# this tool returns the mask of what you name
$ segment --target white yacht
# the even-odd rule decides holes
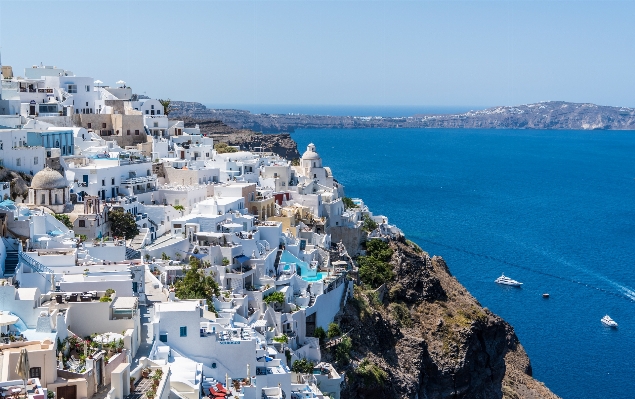
[[[606,315],[601,319],[601,321],[604,325],[608,327],[617,328],[618,326],[618,325],[610,316]]]
[[[517,287],[519,287],[524,283],[519,282],[508,277],[504,275],[504,272],[500,277],[495,280],[496,283],[506,285]]]

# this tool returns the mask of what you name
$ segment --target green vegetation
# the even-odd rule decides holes
[[[326,339],[326,334],[325,330],[321,327],[316,327],[314,331],[314,332],[313,336],[319,339],[320,344],[323,344],[325,339]]]
[[[115,292],[115,290],[111,288],[109,288],[105,291],[105,295],[109,297],[111,297]]]
[[[288,337],[286,334],[281,334],[283,335],[275,337],[272,339],[276,342],[281,343],[288,343]]]
[[[112,298],[105,296],[100,298],[100,302],[111,302],[112,300]]]
[[[342,365],[347,365],[350,361],[350,353],[352,349],[352,340],[348,337],[344,337],[340,343],[337,346],[335,350],[335,355],[336,361]]]
[[[299,158],[295,158],[291,160],[291,166],[300,166],[300,160]]]
[[[170,260],[170,257],[164,252],[162,252],[161,257],[162,260]]]
[[[135,218],[131,213],[124,212],[121,210],[111,210],[108,214],[111,226],[111,232],[113,236],[119,237],[123,237],[127,239],[131,238],[139,234],[139,229],[136,223]]]
[[[172,110],[171,107],[171,101],[169,98],[166,100],[162,99],[158,99],[159,103],[160,102],[164,109],[164,115],[168,116]]]
[[[388,307],[393,317],[398,321],[400,326],[405,327],[412,327],[412,321],[408,307],[402,303],[391,303]]]
[[[73,229],[73,224],[70,220],[69,216],[66,214],[54,214],[55,218],[64,224],[67,228],[72,229]]]
[[[414,242],[410,240],[406,240],[406,243],[413,248],[413,249],[416,253],[420,253],[423,252],[423,251],[420,246],[415,243]]]
[[[172,205],[175,210],[180,211],[184,211],[184,206],[180,205]]]
[[[363,219],[362,228],[365,231],[370,232],[374,230],[378,227],[377,223],[373,220],[368,215],[364,215]]]
[[[203,266],[197,258],[191,256],[189,269],[184,270],[184,277],[175,282],[175,294],[180,299],[207,299],[208,308],[213,309],[212,297],[220,295],[220,290],[218,285],[212,276],[205,273]]]
[[[330,323],[328,329],[327,333],[327,337],[330,339],[341,335],[341,331],[339,326],[338,324],[333,322],[334,323]]]
[[[351,198],[347,197],[343,197],[343,199],[342,200],[345,207],[345,209],[358,208],[358,205],[355,204]]]
[[[229,265],[230,262],[228,258],[224,257],[223,257],[222,261],[222,265],[225,266]]]
[[[392,268],[388,262],[391,258],[393,251],[383,240],[374,239],[366,242],[366,249],[367,255],[358,258],[359,272],[359,276],[363,283],[375,288],[380,286],[393,278]]]
[[[215,148],[216,152],[220,154],[225,153],[233,153],[239,151],[234,147],[230,146],[226,143],[221,142],[214,145],[214,150]]]
[[[355,372],[363,381],[365,385],[376,385],[380,386],[384,384],[387,379],[387,375],[385,371],[384,371],[376,365],[371,363],[365,358],[359,365]]]
[[[278,291],[275,291],[263,299],[265,303],[269,304],[276,303],[283,304],[285,300],[285,297],[283,293]]]
[[[314,363],[305,359],[301,359],[293,362],[291,369],[293,372],[301,374],[312,374],[314,366],[315,366]]]

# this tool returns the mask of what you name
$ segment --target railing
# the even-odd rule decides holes
[[[19,252],[19,258],[32,269],[41,274],[44,273],[49,273],[53,275],[54,275],[54,271],[32,258],[31,256],[27,255],[23,252]]]

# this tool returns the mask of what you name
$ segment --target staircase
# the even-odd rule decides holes
[[[18,264],[19,259],[18,254],[18,249],[7,249],[7,253],[4,268],[4,276],[10,276],[14,275]]]
[[[129,260],[136,259],[140,259],[141,257],[141,252],[130,247],[126,247],[126,259]]]
[[[278,249],[274,263],[274,269],[277,273],[279,263],[281,258],[282,252],[283,254],[283,250],[279,249]]]

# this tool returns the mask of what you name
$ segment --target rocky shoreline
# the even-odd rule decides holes
[[[292,132],[297,129],[318,128],[443,128],[494,129],[560,129],[583,130],[635,130],[635,109],[623,107],[602,106],[586,103],[575,103],[555,101],[515,106],[501,106],[459,114],[439,115],[405,115],[401,117],[392,117],[370,116],[365,117],[291,114],[253,114],[248,111],[232,109],[209,109],[200,103],[175,101],[171,104],[173,116],[195,120],[216,120],[236,129],[248,129],[259,132],[268,133]]]

